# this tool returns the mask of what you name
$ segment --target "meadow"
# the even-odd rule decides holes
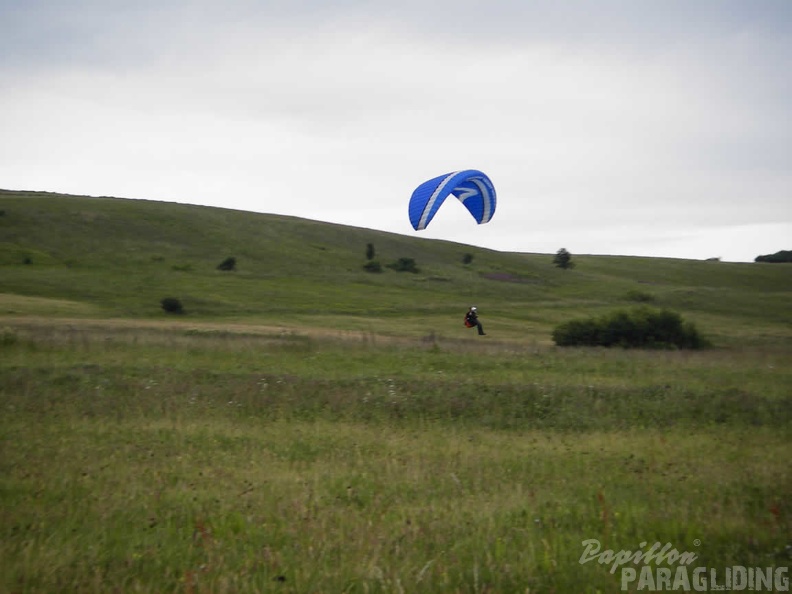
[[[607,557],[581,562],[587,540],[597,539],[603,551],[646,551],[655,543],[697,555],[690,568],[789,567],[792,553],[792,326],[790,269],[782,266],[577,255],[573,271],[554,270],[547,254],[508,254],[290,219],[139,201],[0,192],[0,496],[0,592],[177,592],[181,593],[282,592],[639,592],[637,580],[623,586],[621,570]],[[629,305],[636,291],[694,321],[714,347],[698,351],[558,348],[548,339],[554,323]],[[360,270],[367,242],[390,255],[416,257],[421,274],[372,274]],[[480,339],[460,326],[463,312],[475,298],[490,336]],[[184,300],[186,316],[166,315],[157,304],[167,294]],[[213,268],[227,255],[239,256],[240,270],[228,275]],[[678,567],[667,559],[651,564],[654,569]],[[462,265],[461,254],[474,253],[473,265]]]

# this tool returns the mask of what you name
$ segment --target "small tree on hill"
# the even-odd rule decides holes
[[[366,259],[370,261],[374,259],[375,253],[375,249],[372,243],[368,243],[367,245],[366,252]]]
[[[569,269],[574,267],[574,263],[572,261],[572,255],[565,248],[561,248],[554,257],[553,261],[554,265],[560,268],[565,269]]]
[[[465,253],[462,260],[464,265],[468,265],[471,264],[474,258],[473,254],[469,253]]]

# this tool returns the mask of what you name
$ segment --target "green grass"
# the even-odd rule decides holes
[[[411,592],[618,591],[619,578],[596,563],[581,565],[582,541],[594,537],[613,549],[636,549],[641,541],[668,543],[698,553],[702,563],[714,566],[782,564],[791,527],[790,414],[788,353],[772,349],[717,350],[697,353],[559,349],[526,345],[412,341],[338,335],[274,334],[197,327],[167,330],[109,323],[49,325],[28,321],[7,326],[2,335],[2,468],[4,591],[283,592]]]
[[[616,552],[658,542],[697,554],[696,567],[789,567],[792,529],[792,367],[792,276],[787,266],[573,255],[575,270],[554,269],[551,255],[511,254],[296,219],[161,203],[0,191],[0,585],[1,593],[76,592],[361,592],[620,592],[620,574],[596,562],[580,564],[584,540],[595,539]],[[555,348],[549,338],[556,323],[635,305],[635,292],[695,323],[715,347],[699,351]],[[422,273],[364,272],[366,243],[373,243],[381,262],[414,257]],[[472,301],[479,307],[489,336],[482,340],[462,327],[462,315]],[[158,306],[166,295],[180,298],[188,314],[168,316]],[[214,268],[229,255],[237,258],[238,272],[222,274]],[[474,253],[473,264],[462,265],[463,254]]]
[[[786,344],[792,337],[792,268],[782,265],[725,263],[655,258],[573,255],[576,268],[562,271],[552,265],[552,255],[505,253],[457,244],[279,216],[149,201],[83,197],[41,193],[0,191],[0,315],[66,315],[64,303],[69,304],[75,317],[162,318],[160,300],[166,296],[180,299],[190,319],[350,329],[413,336],[429,333],[465,337],[460,317],[472,302],[478,306],[485,324],[500,338],[548,343],[554,326],[573,317],[596,315],[629,305],[636,290],[653,299],[652,305],[677,311],[717,344],[732,345],[737,337],[770,336]],[[379,275],[363,271],[367,244],[374,244],[377,259],[386,264],[407,256],[416,260],[420,274],[385,271]],[[216,266],[230,255],[237,259],[237,272],[219,272]],[[734,331],[734,326],[750,326],[751,332]],[[462,264],[466,253],[474,256],[472,264]]]

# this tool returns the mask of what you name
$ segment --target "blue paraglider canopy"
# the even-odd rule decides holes
[[[416,230],[425,229],[447,197],[452,194],[459,199],[477,222],[479,224],[487,223],[493,216],[496,206],[496,194],[493,184],[487,175],[480,171],[469,169],[446,174],[424,182],[414,190],[409,205],[409,215],[412,226]]]

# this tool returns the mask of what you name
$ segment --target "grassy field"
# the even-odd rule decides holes
[[[789,568],[792,542],[792,267],[574,255],[575,270],[555,270],[550,255],[510,254],[281,217],[141,201],[0,192],[0,592],[240,592],[639,592],[638,581],[625,584],[611,560],[580,562],[586,540],[596,539],[604,550],[648,550],[655,542],[697,555],[691,566],[716,569],[721,582],[726,566]],[[701,351],[640,351],[556,348],[549,339],[555,323],[633,305],[637,294],[690,319],[715,346]],[[401,257],[414,257],[422,272],[370,274],[362,270],[369,241],[383,264]],[[461,327],[461,315],[474,298],[490,335],[483,340]],[[158,301],[171,294],[185,302],[186,316],[165,315]],[[238,258],[238,271],[224,274],[214,268],[228,255]],[[651,569],[678,568],[666,560]]]

